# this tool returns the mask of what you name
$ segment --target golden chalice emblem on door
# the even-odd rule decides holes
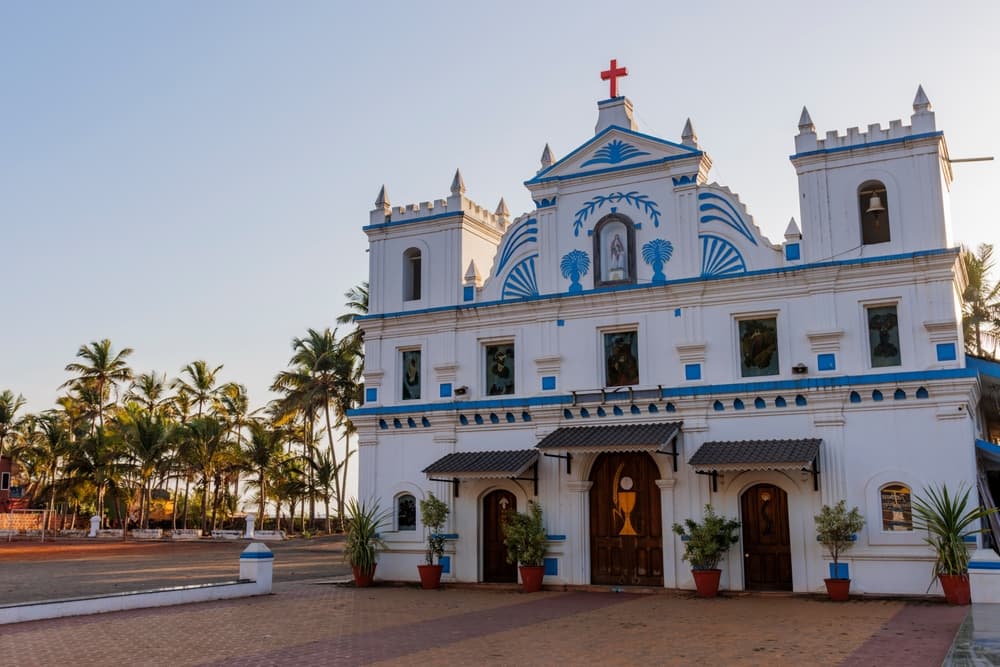
[[[614,483],[613,501],[614,505],[613,514],[623,519],[624,523],[617,535],[622,536],[633,536],[637,534],[631,522],[631,515],[636,503],[636,492],[632,490],[634,485],[633,478],[620,475],[625,464],[621,464],[615,474]]]

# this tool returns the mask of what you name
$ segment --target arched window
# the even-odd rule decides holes
[[[913,531],[912,517],[911,488],[901,483],[891,483],[880,487],[880,500],[882,512],[882,531]]]
[[[858,191],[858,201],[863,245],[883,243],[890,241],[890,214],[886,189],[883,183],[879,181],[867,181],[861,185]]]
[[[416,501],[414,495],[406,493],[397,497],[396,502],[396,523],[398,531],[416,531]]]
[[[635,231],[632,221],[618,213],[604,218],[594,228],[595,286],[626,284],[635,284]]]
[[[422,259],[420,250],[416,248],[408,248],[403,255],[403,293],[404,301],[420,300],[421,296]]]

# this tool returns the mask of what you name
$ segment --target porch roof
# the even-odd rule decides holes
[[[426,467],[422,472],[428,475],[440,475],[460,479],[498,479],[519,477],[536,463],[539,457],[537,450],[520,450],[471,452],[459,452],[448,454]]]
[[[544,438],[536,447],[541,450],[567,450],[571,452],[617,452],[640,451],[659,451],[666,452],[666,448],[679,434],[683,422],[660,422],[640,424],[619,424],[592,426],[558,428]]]
[[[806,469],[817,459],[821,439],[812,439],[782,439],[731,441],[710,441],[703,444],[690,459],[689,464],[697,472],[725,471]]]

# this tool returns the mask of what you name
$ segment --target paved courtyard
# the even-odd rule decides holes
[[[861,600],[839,604],[811,597],[739,595],[704,601],[685,594],[648,594],[547,591],[527,596],[509,589],[447,587],[435,592],[404,586],[380,586],[363,590],[339,583],[345,573],[336,540],[275,543],[276,562],[274,595],[263,597],[25,623],[0,627],[0,665],[292,665],[556,665],[598,664],[729,665],[940,665],[968,610],[935,603],[891,600]],[[8,588],[23,596],[25,587],[42,592],[53,589],[73,595],[134,589],[145,578],[154,585],[174,585],[227,571],[221,578],[233,578],[242,544],[164,544],[115,547],[96,545],[26,545],[0,545],[0,589],[9,603]]]

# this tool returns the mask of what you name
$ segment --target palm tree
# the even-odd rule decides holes
[[[132,383],[126,396],[126,401],[132,401],[142,404],[148,412],[163,410],[171,400],[166,394],[167,386],[165,374],[159,374],[152,372],[137,375]]]
[[[207,362],[203,360],[197,360],[182,368],[181,373],[187,375],[188,381],[179,376],[171,382],[170,386],[177,390],[179,394],[187,394],[197,405],[197,417],[202,417],[204,413],[204,407],[206,403],[214,406],[218,391],[216,384],[216,375],[223,368],[223,364],[213,368],[209,368]]]
[[[963,246],[962,259],[967,278],[967,285],[963,293],[963,329],[966,348],[973,354],[980,356],[994,356],[997,343],[1000,342],[1000,281],[990,283],[990,275],[995,266],[994,249],[992,244],[983,243],[979,245],[975,254]],[[983,351],[983,338],[992,343],[990,352]]]
[[[192,419],[186,426],[186,431],[189,438],[189,449],[187,453],[192,466],[198,473],[201,479],[201,529],[204,534],[208,528],[208,488],[224,464],[227,429],[223,422],[214,416],[205,416]]]
[[[110,339],[103,339],[80,347],[76,356],[84,360],[84,363],[74,362],[64,367],[67,372],[77,373],[77,377],[63,384],[62,387],[84,384],[91,384],[96,392],[98,410],[98,424],[102,431],[104,426],[104,402],[118,383],[131,380],[134,375],[124,359],[133,353],[133,348],[125,348],[114,354]]]
[[[268,484],[271,473],[284,460],[282,448],[287,433],[281,429],[274,428],[270,423],[259,420],[251,420],[248,425],[250,436],[247,443],[242,449],[243,459],[247,470],[255,474],[257,479],[250,484],[257,487],[259,496],[258,501],[258,520],[260,528],[264,527],[265,505],[269,492]]]
[[[117,416],[122,437],[127,447],[127,456],[134,464],[138,477],[138,485],[137,492],[139,508],[139,525],[144,528],[148,527],[148,515],[151,498],[151,479],[160,467],[168,453],[171,445],[170,434],[171,428],[168,420],[155,410],[149,410],[131,403]]]
[[[22,395],[15,396],[10,390],[4,390],[0,395],[0,457],[3,457],[5,438],[16,429],[18,424],[17,417],[17,412],[24,406],[26,402]]]
[[[337,324],[352,324],[356,327],[345,338],[350,339],[360,355],[363,348],[363,342],[364,332],[357,324],[359,318],[368,314],[369,310],[369,281],[363,281],[343,294],[347,300],[344,306],[349,310],[336,318]]]

